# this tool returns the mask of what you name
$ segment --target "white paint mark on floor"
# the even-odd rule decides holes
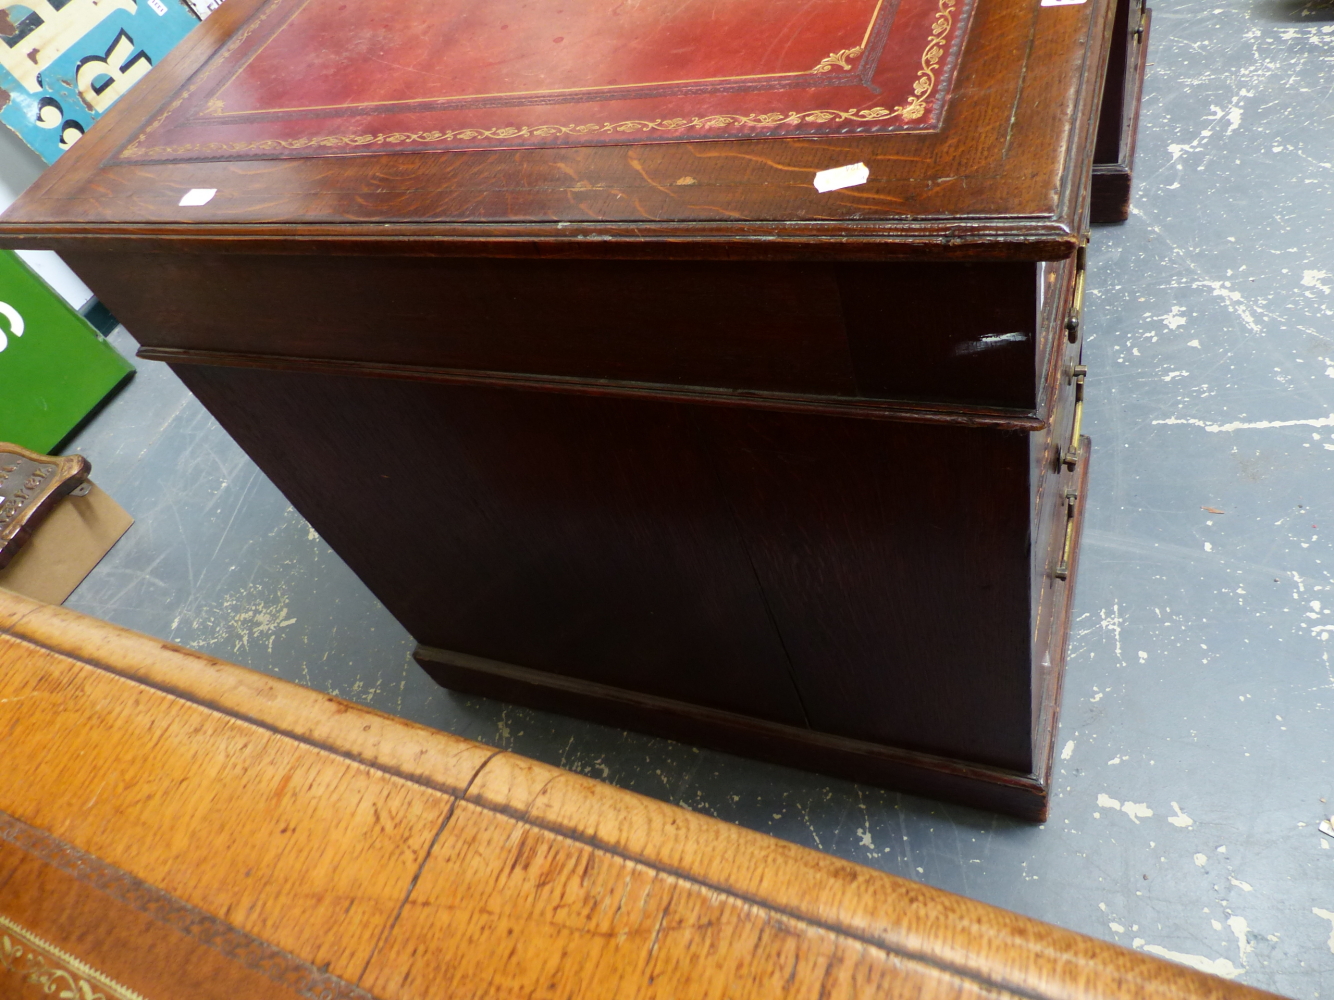
[[[1140,818],[1152,817],[1154,813],[1146,804],[1127,801],[1123,803],[1103,793],[1099,793],[1097,803],[1099,807],[1116,810],[1126,813],[1138,826]]]
[[[1138,824],[1139,818],[1148,818],[1153,816],[1153,812],[1146,804],[1142,804],[1126,801],[1121,808],[1132,820]]]
[[[1261,325],[1257,322],[1250,306],[1245,300],[1241,293],[1231,288],[1231,282],[1200,279],[1194,283],[1196,287],[1207,288],[1215,295],[1223,300],[1228,310],[1234,314],[1238,319],[1254,333],[1263,333]]]
[[[1186,324],[1187,320],[1184,308],[1178,305],[1173,305],[1168,314],[1158,317],[1171,331],[1181,326]]]
[[[1331,932],[1327,943],[1331,953],[1334,953],[1334,911],[1327,910],[1313,906],[1312,911],[1316,916],[1331,922]]]
[[[1067,760],[1071,759],[1075,745],[1075,740],[1069,740],[1066,743],[1060,755],[1062,760]]]
[[[1246,919],[1236,914],[1227,919],[1227,925],[1238,941],[1239,953],[1239,959],[1245,967],[1247,956],[1253,950],[1253,946],[1249,943],[1247,935],[1249,930]]]
[[[1196,853],[1193,858],[1196,865],[1202,867],[1207,864],[1207,856],[1201,853]]]
[[[1169,418],[1152,421],[1156,425],[1188,425],[1200,427],[1211,433],[1229,433],[1245,429],[1270,429],[1294,426],[1334,427],[1334,413],[1327,417],[1284,421],[1265,421],[1243,422],[1238,421],[1226,424],[1209,423],[1195,418]]]
[[[1229,881],[1232,885],[1240,888],[1244,891],[1249,892],[1253,890],[1253,887],[1245,881],[1239,880],[1232,876],[1229,876]]]
[[[1190,967],[1200,971],[1220,976],[1227,979],[1232,979],[1241,974],[1244,970],[1233,965],[1229,960],[1222,958],[1211,960],[1203,956],[1171,951],[1158,945],[1145,945],[1142,950]]]
[[[1314,288],[1319,290],[1327,294],[1331,291],[1330,287],[1324,284],[1321,280],[1322,279],[1331,277],[1330,273],[1322,270],[1304,270],[1301,282],[1303,286]]]
[[[1193,819],[1184,813],[1176,802],[1172,802],[1171,805],[1176,815],[1169,817],[1167,821],[1173,825],[1182,828],[1191,827],[1194,823]]]

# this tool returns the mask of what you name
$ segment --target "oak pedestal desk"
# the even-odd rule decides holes
[[[1044,6],[1033,0],[743,0],[604,6],[488,0],[363,0],[353,20],[338,0],[228,0],[30,189],[0,222],[0,244],[57,249],[142,343],[141,357],[166,361],[417,640],[419,663],[444,685],[782,762],[1038,818],[1044,817],[1088,457],[1079,429],[1083,387],[1078,316],[1089,191],[1103,74],[1116,23],[1111,0]],[[821,193],[816,172],[864,163],[866,182]]]

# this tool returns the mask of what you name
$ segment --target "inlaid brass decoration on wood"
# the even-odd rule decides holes
[[[71,1000],[146,1000],[142,995],[120,984],[76,958],[38,937],[7,917],[0,915],[0,971],[23,982],[39,987],[41,993]]]

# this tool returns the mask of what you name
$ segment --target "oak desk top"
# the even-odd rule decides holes
[[[1040,260],[1070,256],[1082,227],[1101,73],[1111,29],[1109,0],[1049,6],[1029,0],[746,0],[656,8],[611,2],[605,11],[545,0],[537,5],[466,0],[360,4],[354,21],[339,0],[231,0],[189,37],[28,191],[0,222],[0,244],[61,249],[181,250],[639,257],[983,257]],[[812,185],[814,172],[861,161],[871,174],[861,186],[820,194]],[[206,205],[181,207],[190,189],[217,189]]]
[[[0,591],[0,719],[9,765],[0,770],[0,991],[8,998],[99,994],[108,1000],[366,998],[715,998],[916,997],[922,1000],[1099,1000],[1103,998],[1258,1000],[1272,995],[774,839],[545,765],[410,723],[80,615]]]

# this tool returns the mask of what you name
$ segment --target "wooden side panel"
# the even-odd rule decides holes
[[[9,765],[0,780],[0,915],[153,1000],[218,995],[403,1000],[443,997],[653,998],[888,997],[927,1000],[1181,1000],[1262,1000],[1267,994],[814,852],[549,767],[417,727],[73,614],[0,592],[0,721]],[[35,984],[0,961],[0,989],[8,996],[43,995]],[[401,805],[408,801],[432,835],[413,842]],[[92,858],[52,836],[57,828],[97,851]],[[388,920],[369,920],[381,896],[397,900]],[[369,835],[360,818],[367,813],[392,820]],[[247,927],[254,934],[249,956],[233,947]],[[460,798],[433,787],[464,780]],[[453,803],[442,824],[429,811]],[[89,780],[67,780],[75,767]]]
[[[715,409],[702,411],[717,447],[719,468],[793,670],[812,729],[1027,772],[1032,765],[1030,612],[1029,607],[1028,436],[1024,432]]]
[[[804,726],[782,647],[730,510],[707,456],[708,438],[688,406],[388,380],[193,366],[176,366],[183,380],[410,632],[425,644]]]
[[[413,635],[426,645],[846,736],[1027,771],[1031,764],[1027,441],[1022,432],[864,420],[288,372],[178,366],[178,373]],[[373,459],[384,440],[413,461]]]

